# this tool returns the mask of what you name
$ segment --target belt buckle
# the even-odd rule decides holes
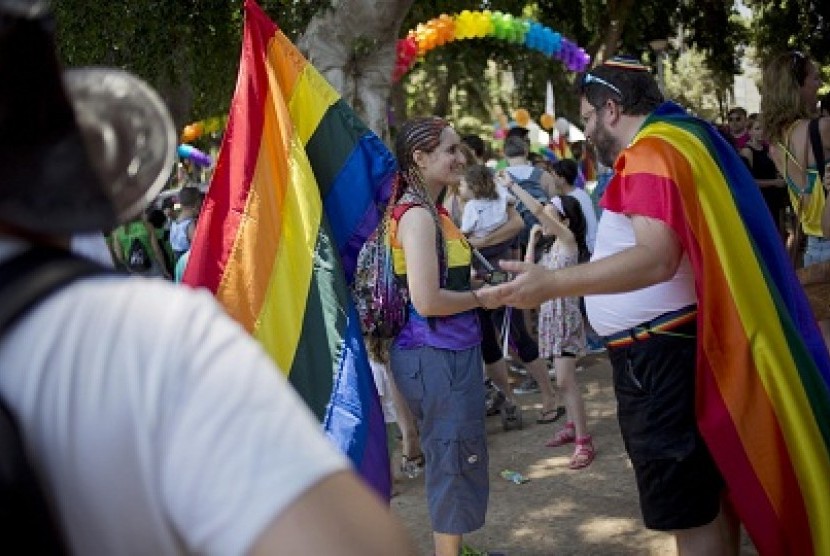
[[[629,330],[629,335],[631,339],[635,342],[637,342],[648,339],[651,335],[651,328],[647,326],[638,325],[633,327]],[[638,338],[637,335],[642,332],[648,334],[643,338]]]

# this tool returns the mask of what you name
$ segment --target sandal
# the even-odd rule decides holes
[[[425,466],[425,458],[423,454],[419,454],[418,456],[411,457],[406,455],[402,455],[400,467],[401,472],[411,479],[414,479],[421,475]]]
[[[566,408],[563,406],[559,406],[553,409],[545,411],[541,411],[539,416],[536,420],[537,424],[547,424],[555,422],[563,416],[566,412]]]
[[[545,443],[545,446],[550,447],[559,447],[573,442],[576,440],[575,427],[572,422],[567,422],[565,426],[554,434],[552,438]]]
[[[581,469],[591,464],[595,456],[595,450],[592,443],[592,438],[590,434],[575,440],[576,447],[569,464],[569,468],[573,470]]]

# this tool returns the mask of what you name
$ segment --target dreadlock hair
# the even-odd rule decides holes
[[[437,209],[426,188],[423,177],[414,160],[415,151],[430,153],[434,151],[440,143],[442,131],[449,126],[448,121],[436,116],[428,116],[409,120],[402,125],[395,141],[395,151],[400,171],[396,190],[390,200],[390,205],[396,203],[405,193],[409,193],[416,198],[429,212],[436,226],[436,244],[442,276],[441,284],[443,285],[447,267],[446,250]]]

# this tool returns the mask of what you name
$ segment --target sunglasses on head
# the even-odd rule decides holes
[[[619,88],[608,81],[600,77],[594,75],[590,73],[585,73],[582,79],[582,86],[584,87],[588,85],[595,84],[599,84],[604,86],[610,89],[614,92],[621,97],[623,97],[622,91]]]

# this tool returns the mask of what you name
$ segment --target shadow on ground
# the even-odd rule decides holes
[[[589,426],[598,455],[590,467],[574,472],[567,467],[574,446],[547,448],[543,444],[561,423],[541,425],[534,423],[541,405],[538,393],[518,397],[523,407],[525,427],[521,430],[503,431],[498,417],[488,417],[488,442],[490,454],[490,499],[486,524],[482,529],[465,537],[465,543],[478,549],[503,552],[511,556],[624,555],[658,555],[675,553],[673,540],[667,535],[644,529],[640,518],[636,488],[630,463],[625,453],[617,424],[610,366],[605,355],[592,355],[579,362],[585,369],[576,375],[584,394]],[[393,511],[402,518],[423,554],[432,554],[432,538],[425,501],[422,478],[414,480],[397,478],[394,487],[397,494],[392,501]],[[500,477],[499,472],[504,469],[516,470],[531,479],[519,486]],[[756,554],[745,539],[742,555]]]

